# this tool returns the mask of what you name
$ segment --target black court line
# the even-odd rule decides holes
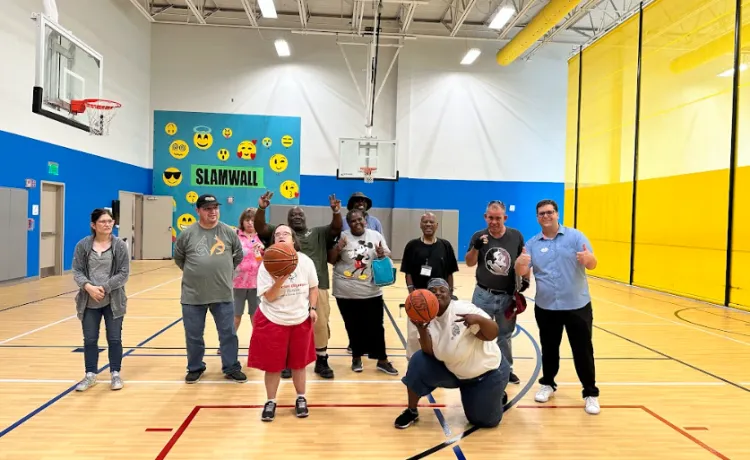
[[[699,311],[705,313],[714,314],[703,310],[698,307],[689,307],[674,311],[674,316],[678,319],[684,322],[703,328],[714,330],[728,334],[750,337],[750,334],[739,332],[731,331],[706,325],[699,323],[694,322],[683,317],[682,312],[690,310],[694,310]],[[750,323],[742,320],[736,320],[747,324],[745,325],[750,325]],[[717,316],[727,318],[722,315],[715,315]],[[728,318],[729,319],[735,319],[733,318]]]
[[[65,292],[39,299],[7,307],[0,309],[0,313],[22,307],[49,300],[56,298],[62,297],[62,296],[75,293],[79,291],[79,289],[69,291]],[[158,268],[152,269],[130,275],[130,277],[138,276],[144,274],[168,267],[160,267]]]
[[[745,320],[733,317],[733,316],[722,315],[708,310],[705,310],[705,308],[710,308],[706,306],[707,307],[690,307],[692,308],[705,313],[725,319],[727,319],[744,323],[750,325],[750,321]]]
[[[750,392],[750,388],[748,388],[739,384],[700,368],[696,366],[650,347],[634,340],[608,330],[599,326],[594,325],[593,327],[607,333],[643,348],[681,364],[694,370],[716,379],[747,392]]]

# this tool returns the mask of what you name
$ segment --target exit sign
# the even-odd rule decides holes
[[[57,176],[59,173],[59,167],[58,163],[54,162],[48,162],[48,174]]]

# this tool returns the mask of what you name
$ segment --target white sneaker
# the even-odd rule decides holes
[[[97,377],[95,373],[86,373],[85,378],[80,381],[76,387],[76,391],[81,392],[85,391],[97,383]]]
[[[554,396],[555,389],[551,386],[547,385],[541,385],[541,387],[535,396],[535,401],[541,403],[547,402],[550,398]]]
[[[120,373],[116,371],[111,373],[111,389],[114,390],[118,390],[122,389],[124,384],[123,383],[122,379],[119,374]]]
[[[590,396],[585,398],[585,410],[588,414],[595,415],[600,414],[600,407],[599,402],[597,397]]]

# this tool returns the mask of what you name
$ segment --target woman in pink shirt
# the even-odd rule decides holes
[[[239,219],[239,227],[237,231],[243,250],[244,258],[236,270],[233,284],[234,302],[234,321],[235,331],[239,328],[242,316],[245,310],[245,303],[247,303],[249,316],[252,324],[254,314],[258,306],[257,287],[257,277],[259,268],[262,262],[265,247],[256,233],[253,222],[256,212],[256,208],[247,208],[241,215]]]

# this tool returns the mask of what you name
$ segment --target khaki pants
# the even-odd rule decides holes
[[[330,330],[329,321],[330,313],[329,294],[327,290],[319,289],[318,293],[317,314],[318,318],[314,326],[314,340],[316,349],[323,349],[327,347],[330,337]]]

